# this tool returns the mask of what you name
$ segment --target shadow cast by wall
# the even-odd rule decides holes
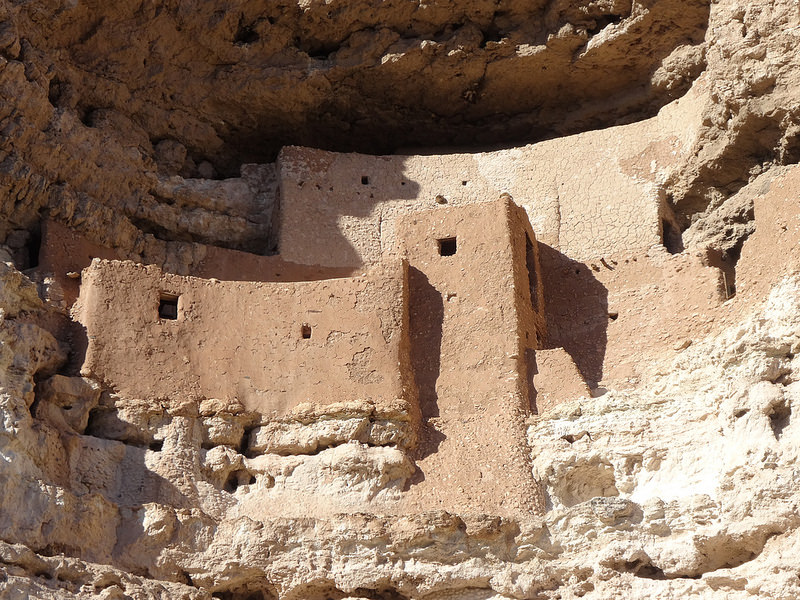
[[[436,386],[440,373],[442,333],[444,314],[444,302],[441,294],[429,281],[426,274],[411,266],[409,273],[410,330],[411,350],[411,359],[415,380],[418,388],[422,425],[419,445],[416,452],[416,458],[421,459],[435,453],[445,436],[433,427],[429,420],[439,416],[438,396]]]
[[[545,299],[545,311],[548,333],[545,348],[563,347],[571,356],[590,388],[595,388],[603,376],[603,366],[607,343],[607,330],[610,317],[608,311],[608,291],[595,277],[587,266],[568,257],[540,241],[539,252]]]

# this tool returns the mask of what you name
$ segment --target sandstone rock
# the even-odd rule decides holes
[[[70,430],[76,433],[83,433],[87,426],[90,412],[97,404],[101,391],[99,386],[94,381],[83,378],[70,378],[59,375],[54,376],[40,383],[37,389],[37,397],[36,418],[43,419],[58,429]]]

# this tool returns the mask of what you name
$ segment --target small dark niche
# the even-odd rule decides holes
[[[457,250],[457,237],[450,237],[437,240],[438,243],[439,253],[442,256],[452,256],[456,254]]]
[[[53,107],[58,107],[60,103],[60,100],[65,91],[65,84],[63,84],[59,78],[55,77],[50,80],[48,88],[48,100]]]
[[[236,33],[234,40],[234,45],[240,46],[249,45],[259,41],[260,37],[258,33],[254,30],[252,26],[248,26],[240,25]]]
[[[662,238],[662,242],[664,246],[670,254],[680,254],[684,249],[682,238],[681,231],[666,219],[661,219]]]
[[[38,267],[41,250],[42,241],[41,230],[33,230],[30,234],[26,247],[27,268],[33,268]]]
[[[773,407],[773,408],[769,416],[770,420],[770,424],[776,439],[780,439],[784,429],[788,426],[791,418],[791,407],[784,401]]]
[[[241,485],[253,485],[256,481],[255,476],[245,470],[239,470],[230,473],[225,481],[223,489],[229,493],[234,493]]]
[[[609,14],[596,18],[594,26],[587,27],[587,33],[591,35],[598,33],[610,25],[615,25],[621,22],[623,17],[620,15]]]
[[[302,339],[310,339],[312,334],[312,330],[311,326],[307,324],[303,324],[301,327],[301,335]]]
[[[363,175],[361,178],[361,184],[364,185],[369,185],[369,178],[367,175]]]

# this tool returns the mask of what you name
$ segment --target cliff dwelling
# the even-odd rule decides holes
[[[0,598],[49,600],[543,600],[800,598],[800,492],[800,56],[797,2],[714,0],[425,0],[288,0],[280,2],[0,2]]]
[[[341,278],[341,272],[320,270],[315,281],[292,281],[295,266],[277,257],[261,257],[264,272],[280,263],[283,280],[253,282],[180,276],[128,261],[94,259],[83,269],[75,313],[88,341],[80,374],[100,383],[120,398],[153,402],[174,397],[202,403],[209,399],[238,403],[261,418],[260,428],[312,407],[323,414],[326,407],[354,401],[368,408],[370,422],[381,419],[385,424],[377,435],[371,427],[330,443],[361,442],[370,447],[391,447],[406,453],[417,469],[388,486],[403,490],[391,501],[415,507],[498,511],[509,514],[543,508],[523,452],[525,418],[537,412],[537,384],[556,378],[544,360],[537,368],[537,350],[551,356],[556,350],[545,350],[546,324],[536,238],[524,210],[507,197],[493,201],[415,210],[397,217],[395,243],[359,274]],[[564,351],[558,376],[566,386],[586,385]],[[251,459],[272,449],[263,445],[255,428],[243,452]],[[47,228],[43,245],[58,245],[56,227]],[[444,476],[458,464],[457,488]],[[551,393],[550,406],[560,394],[543,384],[542,394]],[[507,488],[499,505],[494,498],[499,485]]]

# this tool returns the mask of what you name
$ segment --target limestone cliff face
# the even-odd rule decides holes
[[[475,598],[797,598],[800,594],[797,553],[800,378],[800,143],[800,13],[794,2],[572,0],[475,2],[364,1],[103,3],[0,0],[0,527],[0,596],[12,598]],[[557,405],[527,419],[523,458],[546,508],[520,517],[496,512],[396,509],[415,478],[414,434],[405,416],[353,397],[321,407],[311,402],[277,418],[264,418],[237,401],[164,394],[156,400],[131,397],[82,369],[87,340],[69,309],[68,281],[81,275],[37,269],[43,221],[56,223],[116,257],[156,267],[173,276],[224,271],[219,247],[261,256],[276,252],[281,218],[313,244],[315,222],[303,222],[303,205],[280,206],[303,186],[310,212],[354,196],[335,179],[345,166],[366,164],[356,156],[320,154],[307,177],[274,159],[286,144],[396,156],[368,160],[406,178],[392,191],[366,172],[351,183],[372,201],[362,214],[327,214],[353,245],[374,227],[378,247],[392,236],[390,212],[511,195],[527,212],[542,244],[540,256],[548,325],[547,351],[561,350],[591,388],[546,380]],[[447,431],[444,415],[422,415],[431,431]]]

